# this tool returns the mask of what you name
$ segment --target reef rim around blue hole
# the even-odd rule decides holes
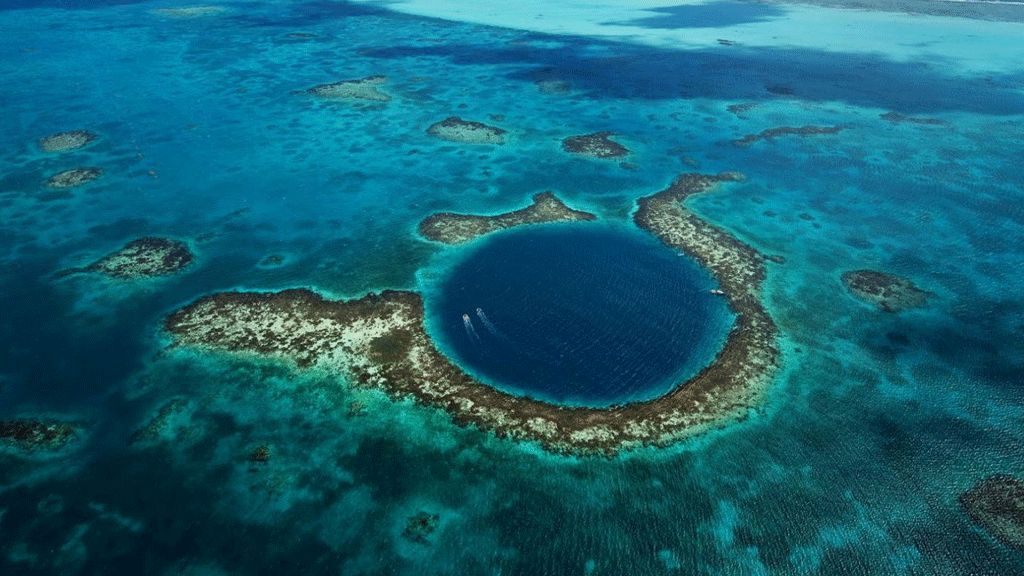
[[[444,254],[437,282],[424,288],[427,330],[441,350],[462,368],[485,384],[507,393],[559,405],[601,408],[658,398],[686,381],[712,362],[723,345],[735,318],[710,274],[690,257],[666,246],[644,232],[622,226],[591,223],[569,224],[559,223],[505,231]]]

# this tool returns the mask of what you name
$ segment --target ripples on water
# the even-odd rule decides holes
[[[732,15],[743,22],[723,28],[678,26],[684,7],[641,13],[626,7],[559,20],[550,2],[537,19],[525,1],[502,20],[551,32],[655,18],[656,28],[627,27],[632,43],[516,31],[409,16],[341,2],[236,3],[195,18],[170,18],[152,11],[169,3],[0,3],[0,295],[0,416],[56,416],[81,422],[85,432],[66,453],[47,458],[0,453],[0,574],[992,574],[1022,573],[1023,552],[992,538],[962,512],[958,496],[993,473],[1023,476],[1021,418],[1024,234],[1021,24],[1006,16],[974,20],[772,4]],[[763,411],[739,425],[679,447],[609,459],[566,459],[453,425],[444,414],[343,385],[336,374],[296,373],[271,363],[166,349],[158,328],[167,312],[210,291],[314,286],[341,296],[441,282],[446,249],[416,238],[416,223],[437,210],[499,214],[544,189],[623,227],[636,197],[660,190],[680,171],[741,170],[748,180],[693,201],[693,209],[786,264],[772,266],[765,297],[785,339],[784,368]],[[161,281],[123,284],[88,275],[54,279],[56,270],[82,265],[146,234],[189,239],[198,257],[190,271]],[[927,307],[890,315],[855,300],[842,288],[841,272],[865,267],[903,275],[934,294]],[[430,139],[425,128],[453,114],[509,129],[505,146],[465,147]],[[386,74],[387,104],[324,103],[302,94],[309,86]],[[465,312],[483,343],[496,341],[476,307],[510,338],[531,328],[509,305],[467,302],[452,318],[458,333]],[[606,130],[634,151],[625,163],[582,159],[560,153],[561,138]],[[33,144],[47,134],[82,128],[100,136],[88,148],[44,155]],[[781,126],[849,126],[841,134],[781,137],[738,148],[732,141]],[[80,188],[53,190],[42,184],[57,172],[80,166],[102,167],[103,177]],[[622,261],[595,252],[596,279]],[[162,412],[166,416],[156,437],[136,434]],[[891,111],[940,123],[894,122],[881,117]],[[608,5],[564,3],[565,14]],[[578,317],[606,322],[580,301]],[[670,370],[645,364],[627,372]],[[490,18],[481,7],[464,18]],[[623,294],[625,310],[642,303]]]

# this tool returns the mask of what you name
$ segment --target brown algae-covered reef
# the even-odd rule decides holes
[[[57,133],[49,135],[40,139],[38,143],[40,149],[46,152],[62,152],[80,149],[92,143],[97,139],[97,135],[91,132],[84,130],[75,130]]]
[[[182,419],[181,414],[186,411],[189,405],[188,399],[182,398],[173,398],[160,406],[159,410],[141,427],[132,433],[130,440],[131,443],[136,443],[150,441],[157,439],[168,429],[173,421]]]
[[[377,102],[386,102],[391,100],[391,96],[380,89],[387,81],[386,76],[376,75],[358,79],[344,80],[332,83],[318,85],[308,89],[307,93],[326,100],[361,100]]]
[[[748,134],[739,139],[734,140],[734,144],[741,147],[749,146],[761,140],[773,140],[776,138],[786,136],[798,136],[803,137],[819,135],[831,135],[836,134],[848,128],[847,126],[822,126],[809,125],[800,127],[792,127],[786,126],[773,128],[764,130],[756,134]]]
[[[223,292],[202,297],[168,316],[164,325],[175,344],[236,353],[253,353],[290,362],[300,368],[315,368],[345,374],[355,385],[380,387],[396,397],[411,397],[423,404],[445,409],[457,424],[473,425],[501,436],[535,441],[555,452],[608,454],[640,445],[664,445],[743,417],[760,402],[779,360],[776,326],[760,301],[760,290],[765,274],[765,260],[757,251],[687,210],[682,203],[688,198],[740,177],[729,173],[715,176],[685,174],[662,192],[640,199],[634,222],[669,246],[689,253],[716,277],[737,321],[716,359],[695,376],[657,399],[604,408],[564,406],[507,394],[473,379],[442,354],[425,331],[423,301],[415,291],[386,291],[352,300],[332,300],[305,288],[275,292]]]
[[[961,495],[959,499],[961,506],[970,518],[993,537],[1006,544],[1024,550],[1024,482],[1012,476],[999,474],[988,477]]]
[[[79,429],[76,425],[64,421],[48,420],[32,418],[20,418],[14,419],[0,420],[0,445],[12,446],[27,451],[48,451],[57,450],[63,447],[77,436]]]
[[[760,105],[760,102],[744,102],[742,103],[728,105],[726,109],[729,113],[733,114],[739,118],[745,118],[744,114],[752,110]]]
[[[880,115],[880,118],[889,122],[898,124],[905,123],[921,125],[940,126],[947,125],[947,122],[941,119],[925,117],[908,116],[894,111],[891,111]]]
[[[453,116],[432,125],[427,129],[427,134],[441,139],[455,142],[475,144],[491,144],[500,145],[505,143],[506,130],[479,122],[466,120]]]
[[[95,180],[101,177],[103,173],[102,168],[92,167],[82,167],[66,170],[58,173],[52,176],[46,181],[46,185],[51,188],[70,188],[80,186]]]
[[[419,233],[427,239],[448,244],[462,243],[492,232],[523,225],[556,222],[579,221],[589,221],[597,219],[594,214],[569,208],[550,191],[534,195],[530,206],[517,210],[490,216],[462,214],[445,212],[434,214],[423,220],[419,226]]]
[[[194,257],[188,246],[182,241],[158,237],[143,237],[131,241],[120,249],[101,258],[86,267],[69,269],[58,273],[62,276],[78,273],[89,272],[99,273],[116,279],[131,280],[175,274],[185,268],[193,261]]]
[[[876,305],[882,310],[889,312],[898,312],[904,310],[924,306],[931,293],[919,288],[908,279],[879,271],[862,269],[844,272],[842,276],[842,280],[851,293],[859,299]]]
[[[570,137],[563,140],[562,147],[567,152],[601,159],[622,157],[629,154],[629,150],[621,144],[611,139],[613,132],[606,131]]]

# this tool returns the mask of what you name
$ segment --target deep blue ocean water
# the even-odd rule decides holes
[[[585,223],[546,226],[499,234],[458,260],[434,291],[428,291],[426,305],[434,337],[464,366],[493,386],[509,392],[563,404],[605,406],[658,397],[689,378],[711,362],[723,344],[733,319],[723,298],[709,293],[717,285],[697,263],[642,234]]]
[[[1007,575],[1024,573],[1024,554],[983,533],[959,508],[958,495],[991,473],[1024,475],[1024,172],[1024,59],[1017,57],[1024,26],[1003,7],[997,20],[948,18],[778,3],[730,12],[686,3],[640,14],[625,1],[592,19],[628,27],[610,35],[554,8],[613,2],[547,2],[537,18],[523,5],[498,7],[505,29],[460,21],[486,18],[486,6],[444,19],[398,13],[405,3],[225,2],[225,12],[189,20],[152,12],[175,2],[0,2],[0,418],[40,415],[81,421],[87,433],[66,453],[50,457],[0,452],[0,574],[704,574]],[[167,313],[209,291],[310,286],[341,298],[387,288],[435,290],[470,246],[449,249],[418,238],[416,224],[433,212],[497,213],[522,207],[531,194],[546,190],[614,225],[628,227],[635,198],[663,189],[679,172],[741,170],[747,180],[691,201],[693,210],[786,264],[771,266],[764,293],[782,335],[783,363],[765,405],[741,423],[668,449],[640,450],[614,459],[565,457],[454,425],[444,414],[347,385],[336,373],[297,373],[277,364],[168,348],[159,326]],[[90,275],[54,278],[60,268],[82,265],[140,235],[182,237],[193,244],[198,260],[184,275],[123,284]],[[902,274],[934,294],[925,308],[890,315],[854,299],[842,288],[842,271],[867,267]],[[393,99],[384,106],[318,102],[299,92],[315,84],[384,73]],[[430,139],[426,127],[453,114],[509,129],[505,147],[466,147]],[[626,163],[594,161],[561,153],[562,137],[610,129],[633,151]],[[783,139],[737,148],[733,140],[774,126],[848,125],[839,135]],[[34,144],[42,135],[84,128],[101,135],[92,147],[65,154],[43,154]],[[85,187],[56,193],[41,184],[54,173],[78,165],[103,167],[103,178]],[[131,443],[132,433],[173,398],[185,403],[159,440]],[[427,544],[402,537],[409,517],[421,511],[439,515]],[[245,457],[257,445],[272,446],[272,461],[254,468]],[[893,123],[880,117],[890,110],[944,124]],[[563,94],[537,89],[540,79],[566,82]],[[286,256],[280,268],[259,264],[271,253]],[[348,414],[353,400],[366,405],[361,415]],[[756,103],[738,116],[728,105]]]

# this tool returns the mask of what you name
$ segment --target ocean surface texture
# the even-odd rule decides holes
[[[1024,483],[1024,435],[1024,3],[854,0],[587,0],[213,0],[204,6],[172,0],[0,0],[0,575],[256,575],[1024,575]],[[284,360],[174,345],[163,324],[169,314],[209,293],[304,288],[345,300],[392,288],[423,294],[427,330],[442,352],[488,386],[556,403],[602,407],[658,397],[714,360],[736,319],[707,270],[633,224],[637,199],[665,189],[682,173],[744,176],[686,201],[687,209],[766,256],[763,301],[778,329],[780,362],[763,400],[734,421],[668,447],[641,447],[611,455],[567,455],[463,425],[445,411],[388,395],[323,368],[298,369]],[[519,210],[545,190],[597,220],[532,225],[450,245],[424,238],[419,223],[438,212],[490,215]],[[850,272],[868,270],[907,280],[917,289],[899,306],[879,304],[850,288]],[[452,116],[504,130],[483,144],[440,138],[427,129]],[[602,132],[629,151],[599,159],[567,150],[565,138]],[[104,257],[126,247],[165,250],[147,265],[169,272],[151,277]]]

